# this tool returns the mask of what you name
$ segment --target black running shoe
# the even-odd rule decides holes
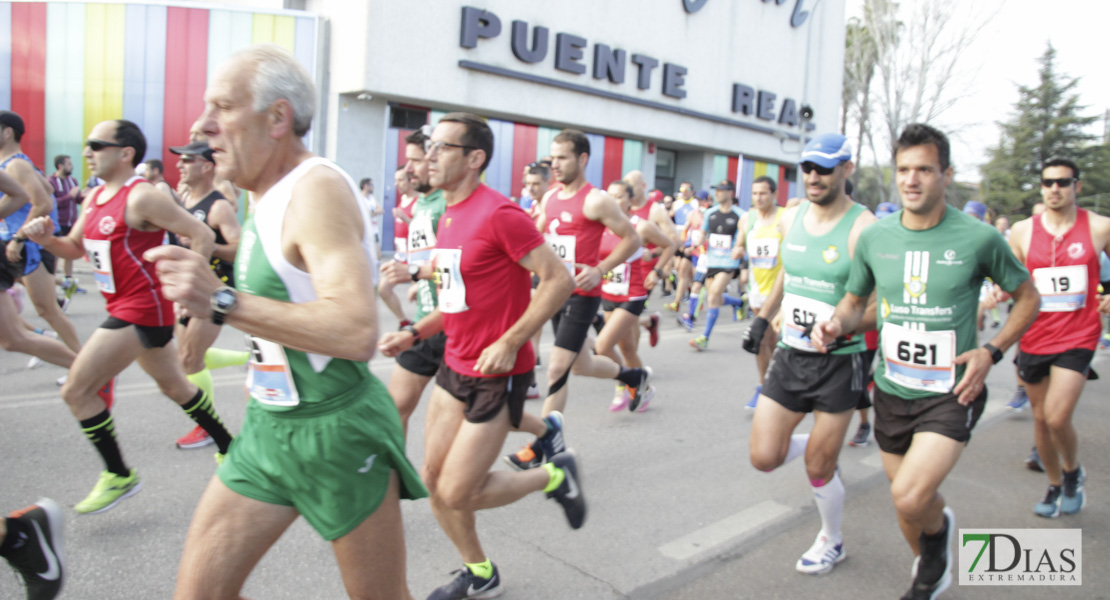
[[[913,571],[914,579],[910,589],[902,596],[902,600],[933,600],[947,589],[952,581],[951,567],[952,557],[950,546],[954,534],[955,526],[954,514],[949,507],[944,507],[945,528],[943,537],[937,541],[921,534],[921,554],[915,562]]]
[[[467,567],[451,572],[458,575],[453,581],[436,589],[428,596],[428,600],[449,600],[482,599],[493,598],[501,595],[505,591],[501,584],[497,567],[494,563],[492,576],[487,579],[479,577],[471,573]]]
[[[631,397],[631,400],[628,409],[631,412],[636,412],[648,392],[650,388],[649,383],[650,378],[653,373],[651,367],[644,366],[641,369],[642,374],[638,385],[634,387],[628,387],[628,391]]]
[[[584,523],[586,517],[587,507],[581,487],[581,481],[577,469],[576,454],[572,449],[568,449],[549,460],[554,466],[563,470],[565,474],[565,479],[557,489],[547,494],[549,498],[555,498],[563,507],[570,525],[574,529],[580,528]]]
[[[45,498],[22,510],[11,513],[8,520],[20,522],[19,539],[15,540],[5,558],[14,569],[18,571],[26,586],[28,600],[53,600],[59,593],[64,583],[65,565],[62,543],[64,521],[61,509],[54,501]],[[14,535],[13,529],[9,528],[8,535]]]

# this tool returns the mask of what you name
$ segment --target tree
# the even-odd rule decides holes
[[[856,141],[855,148],[858,156],[862,152],[864,132],[870,125],[870,119],[872,99],[871,92],[877,58],[877,51],[874,40],[867,29],[865,24],[856,17],[848,21],[846,36],[845,74],[843,80],[841,133],[847,136],[850,122],[856,125]],[[862,168],[852,176],[853,183],[859,185]],[[859,156],[855,159],[860,163]]]
[[[988,149],[989,160],[982,168],[984,175],[984,195],[988,204],[1000,214],[1029,215],[1033,205],[1041,200],[1039,182],[1043,163],[1052,157],[1060,156],[1072,159],[1080,166],[1082,175],[1092,184],[1085,184],[1082,195],[1086,197],[1110,190],[1106,167],[1110,154],[1104,147],[1093,144],[1098,137],[1091,132],[1091,127],[1100,117],[1082,115],[1085,109],[1074,90],[1079,80],[1059,74],[1056,69],[1056,52],[1050,43],[1041,57],[1037,84],[1033,86],[1018,85],[1019,98],[1008,121],[998,123],[1001,133],[999,144]]]

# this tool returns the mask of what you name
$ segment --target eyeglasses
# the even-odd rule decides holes
[[[455,144],[442,141],[438,141],[426,140],[424,144],[424,150],[426,155],[430,155],[435,154],[447,147],[452,148],[459,148],[464,150],[464,153],[478,148],[474,146]]]
[[[812,172],[816,171],[818,175],[825,176],[832,174],[836,167],[824,167],[808,161],[801,163],[800,167],[805,174],[809,174]]]
[[[99,140],[91,139],[86,142],[87,147],[94,152],[98,152],[108,147],[118,147],[120,148],[127,147],[123,144]]]
[[[1070,187],[1070,186],[1079,179],[1072,177],[1064,177],[1066,178],[1046,179],[1042,179],[1041,182],[1042,187],[1047,188],[1051,188],[1055,184],[1062,188]]]

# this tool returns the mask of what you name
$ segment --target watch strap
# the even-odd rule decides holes
[[[996,347],[988,343],[981,346],[990,352],[994,364],[998,364],[1004,357],[1003,352]]]

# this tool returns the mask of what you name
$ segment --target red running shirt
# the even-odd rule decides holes
[[[641,249],[636,252],[625,262],[606,274],[601,284],[603,299],[613,302],[627,302],[634,299],[640,300],[646,298],[648,294],[644,284],[644,278],[650,269],[642,258],[644,251]],[[621,241],[621,238],[606,228],[603,235],[600,246],[600,255],[603,260],[608,257]],[[638,217],[633,216],[633,224],[639,221]]]
[[[595,188],[587,182],[575,195],[569,198],[560,198],[559,190],[549,196],[545,208],[547,240],[556,246],[556,252],[568,263],[568,268],[573,267],[573,262],[595,267],[600,261],[599,251],[602,234],[606,228],[603,223],[588,219],[583,213],[582,209],[587,196]],[[573,257],[561,255],[558,246],[567,247],[566,238],[574,238],[574,248]],[[601,285],[587,291],[579,289],[574,290],[575,295],[594,297],[601,296]],[[565,241],[559,242],[559,237]]]
[[[434,259],[438,279],[438,303],[443,315],[444,329],[447,339],[444,359],[447,365],[459,374],[475,377],[499,377],[524,373],[535,368],[535,353],[529,341],[520,348],[511,372],[485,376],[474,369],[481,352],[495,342],[523,316],[531,298],[531,274],[516,262],[545,242],[526,212],[499,193],[482,184],[465,200],[447,208],[439,221]]]
[[[638,209],[633,209],[631,213],[631,217],[637,217],[641,220],[645,221],[649,221],[651,211],[656,201],[649,199],[644,205]],[[645,266],[645,273],[655,268],[659,261],[660,256],[652,256],[643,262]],[[654,244],[647,242],[644,246],[645,252],[650,253],[658,247]]]
[[[394,229],[394,237],[397,239],[405,239],[407,241],[409,230],[409,225],[403,219],[395,218]],[[404,205],[404,198],[399,196],[397,205],[406,216],[411,219],[413,214],[413,210],[416,204],[418,197],[414,196],[408,204]]]
[[[1026,265],[1041,296],[1041,311],[1029,330],[1020,339],[1020,350],[1030,354],[1044,355],[1057,354],[1071,349],[1082,348],[1094,351],[1101,333],[1101,325],[1097,310],[1097,293],[1100,264],[1099,249],[1094,248],[1090,233],[1089,212],[1078,207],[1076,221],[1069,231],[1061,236],[1053,236],[1043,227],[1042,214],[1032,218],[1032,233],[1026,259]]]
[[[107,302],[107,311],[112,316],[133,324],[145,326],[172,326],[174,318],[171,302],[163,297],[153,263],[143,260],[142,255],[146,250],[162,245],[165,232],[161,229],[153,231],[141,231],[129,227],[125,220],[127,198],[136,184],[147,182],[143,178],[133,177],[112,197],[100,205],[100,197],[104,188],[98,187],[87,202],[83,233],[86,254],[93,267],[97,285]]]

